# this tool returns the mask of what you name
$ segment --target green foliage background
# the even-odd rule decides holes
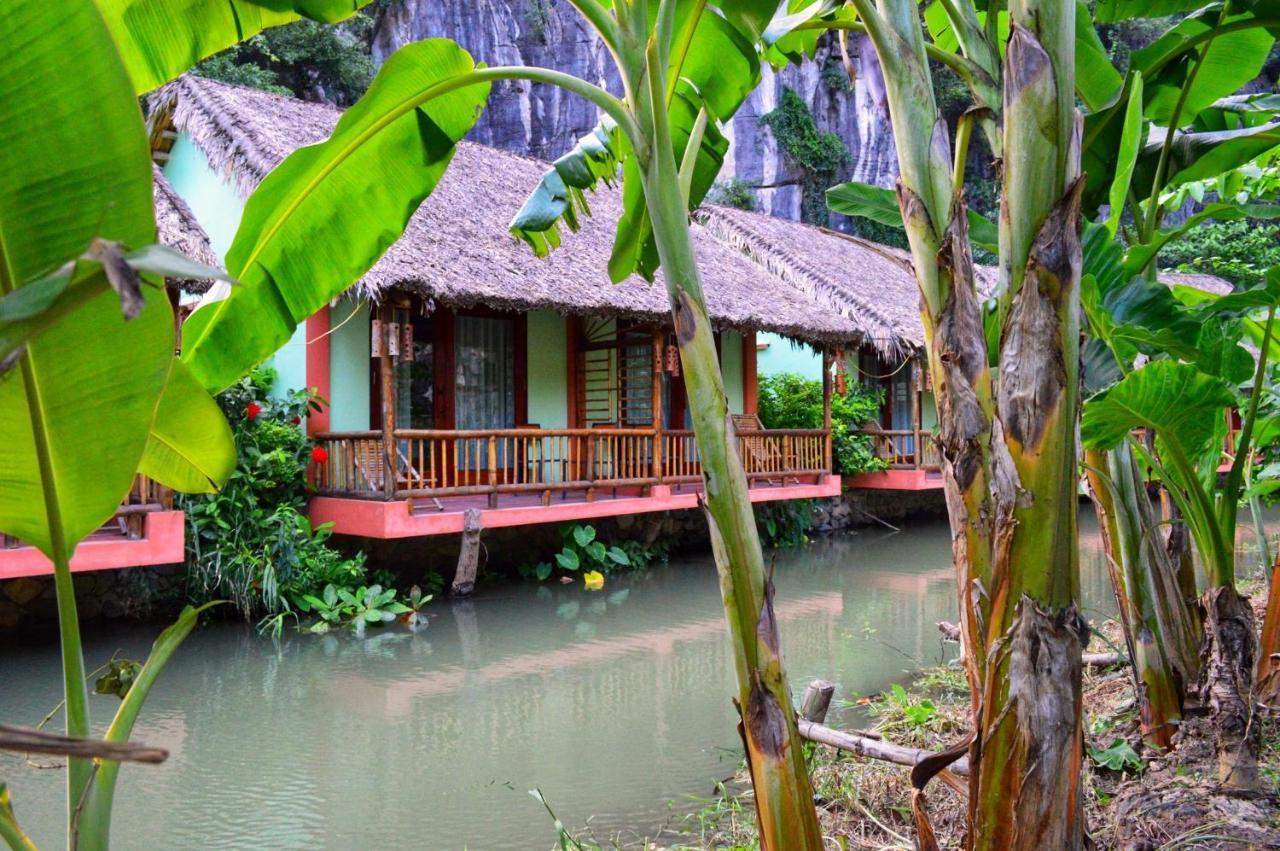
[[[885,469],[885,462],[873,454],[871,437],[857,433],[865,423],[879,419],[884,393],[851,380],[846,395],[834,394],[832,400],[832,433],[834,470],[844,476]],[[763,427],[773,429],[813,429],[823,427],[822,383],[791,372],[759,377],[758,410]]]

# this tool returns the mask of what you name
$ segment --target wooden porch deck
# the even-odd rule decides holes
[[[655,485],[644,487],[597,488],[589,500],[586,491],[558,491],[547,503],[539,493],[499,493],[493,501],[486,494],[469,494],[440,497],[436,500],[409,497],[393,501],[319,495],[311,500],[310,515],[313,523],[333,522],[336,533],[382,539],[454,534],[463,532],[468,510],[478,511],[479,527],[486,529],[526,525],[581,521],[607,517],[696,508],[702,484],[690,483],[675,485]],[[833,475],[810,475],[776,485],[757,479],[750,488],[752,502],[829,497],[841,494],[841,478]]]
[[[701,470],[693,432],[632,428],[554,429],[525,428],[488,430],[397,430],[390,436],[377,431],[320,434],[315,437],[327,456],[316,472],[317,496],[312,500],[311,515],[314,522],[334,522],[334,532],[380,539],[460,533],[469,509],[478,509],[481,528],[573,521],[612,516],[694,508],[701,489]],[[828,430],[765,430],[742,427],[736,436],[737,448],[752,486],[753,502],[839,495],[840,479],[830,475]]]
[[[127,500],[110,520],[78,545],[72,557],[70,567],[73,572],[180,563],[185,559],[184,513],[172,509],[172,492],[139,475]],[[53,563],[34,547],[0,533],[0,581],[53,574]]]

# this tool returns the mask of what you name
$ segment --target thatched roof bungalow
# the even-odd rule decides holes
[[[377,301],[390,291],[408,292],[449,308],[483,306],[503,310],[553,309],[567,315],[610,316],[644,322],[667,322],[669,311],[661,277],[654,286],[636,277],[612,286],[605,271],[621,206],[618,191],[605,188],[590,197],[593,215],[584,219],[580,233],[566,234],[561,248],[542,260],[507,233],[508,223],[548,167],[545,162],[464,141],[440,184],[410,221],[405,234],[353,288],[351,295]],[[187,76],[161,89],[150,100],[153,146],[161,152],[175,133],[189,135],[215,168],[246,197],[271,169],[297,148],[326,139],[341,113],[336,108]],[[844,345],[866,337],[894,349],[908,344],[892,326],[871,315],[854,321],[840,315],[800,286],[761,269],[740,251],[697,226],[694,237],[711,317],[718,328],[743,332],[767,330],[815,344]]]

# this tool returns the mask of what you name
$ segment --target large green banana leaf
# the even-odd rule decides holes
[[[185,323],[183,357],[196,379],[210,392],[220,391],[287,342],[297,325],[360,278],[401,234],[413,213],[436,186],[453,155],[457,143],[473,125],[488,96],[488,84],[469,85],[432,98],[433,89],[475,70],[471,56],[450,40],[432,39],[405,46],[387,61],[364,97],[343,115],[329,140],[296,151],[269,175],[248,200],[237,233],[226,259],[229,272],[242,283],[223,301],[198,309]]]
[[[1206,451],[1217,421],[1221,419],[1222,412],[1236,402],[1236,397],[1222,379],[1202,373],[1195,365],[1160,359],[1130,373],[1116,385],[1085,403],[1081,424],[1081,440],[1086,447],[1109,450],[1125,439],[1134,427],[1152,428],[1162,439],[1174,439],[1187,456],[1193,460]]]
[[[352,0],[94,0],[111,32],[137,93],[145,93],[184,73],[201,60],[248,38],[267,28],[295,21],[304,16],[323,22],[333,23],[354,14],[363,3]]]
[[[826,192],[827,207],[833,212],[854,217],[862,217],[901,230],[904,226],[895,190],[852,181],[831,187]],[[967,211],[971,240],[974,244],[994,254],[998,251],[998,234],[996,225],[977,211],[971,209]]]
[[[1158,124],[1167,125],[1181,101],[1178,126],[1184,125],[1201,110],[1220,98],[1234,93],[1257,76],[1273,45],[1280,25],[1279,3],[1262,1],[1253,8],[1230,13],[1219,25],[1222,3],[1209,4],[1175,24],[1156,41],[1131,56],[1131,68],[1142,73],[1146,81],[1144,114]],[[1196,75],[1189,86],[1183,86],[1192,72]],[[1196,59],[1203,52],[1203,60]]]
[[[6,294],[80,256],[96,236],[137,247],[154,241],[150,162],[138,103],[103,20],[92,4],[17,0],[0,15],[0,79],[0,253],[0,294]],[[23,360],[0,378],[0,527],[51,555],[66,552],[113,513],[132,482],[168,372],[173,340],[172,315],[164,294],[144,286],[145,306],[135,319],[125,322],[118,296],[108,288],[29,343]]]
[[[232,474],[236,463],[236,451],[230,427],[217,404],[193,377],[184,363],[175,359],[171,363],[171,370],[138,471],[175,490],[187,493],[212,492]]]

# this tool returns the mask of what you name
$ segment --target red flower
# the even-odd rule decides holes
[[[301,418],[298,416],[296,416],[291,419],[291,424],[296,426],[301,424]]]
[[[311,458],[314,463],[318,464],[322,464],[326,462],[328,458],[328,453],[323,447],[317,446],[312,448],[311,453]]]
[[[253,421],[259,416],[262,411],[262,406],[255,402],[251,402],[243,409],[248,420]]]

